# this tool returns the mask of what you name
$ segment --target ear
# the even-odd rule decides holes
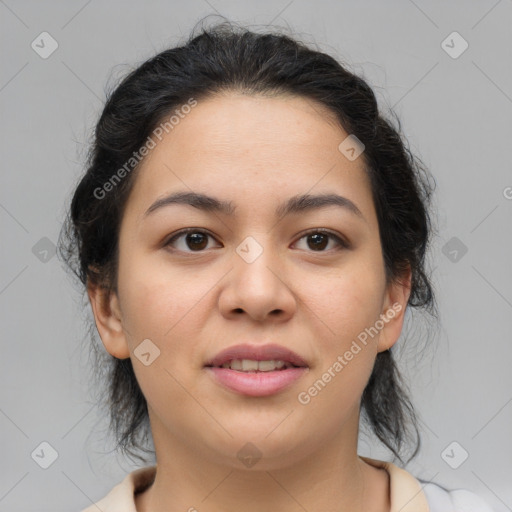
[[[122,325],[122,317],[117,294],[100,285],[96,284],[88,283],[87,288],[87,292],[94,316],[97,329],[105,349],[113,356],[119,359],[124,359],[129,358],[130,354],[129,348]]]
[[[385,298],[382,312],[380,318],[385,322],[379,336],[378,347],[378,352],[382,352],[388,350],[398,341],[403,325],[405,313],[411,290],[411,284],[412,274],[410,266],[402,277],[388,285]]]

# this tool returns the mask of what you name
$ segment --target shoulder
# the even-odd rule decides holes
[[[437,484],[417,478],[406,470],[390,462],[359,456],[366,462],[376,467],[384,468],[389,473],[390,495],[392,510],[399,510],[403,512],[494,512],[491,508],[483,499],[473,492],[463,489],[448,490]]]
[[[423,491],[427,499],[430,508],[430,512],[494,512],[491,508],[483,499],[473,492],[465,489],[461,489],[449,490],[435,483],[418,480],[423,487]]]
[[[80,512],[98,512],[99,509],[103,512],[136,512],[134,494],[142,491],[152,484],[156,473],[156,466],[147,466],[133,471],[126,475],[124,479],[110,490],[108,494],[99,501],[96,502],[89,507]]]

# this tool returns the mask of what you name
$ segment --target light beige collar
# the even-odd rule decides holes
[[[391,507],[390,512],[431,512],[425,495],[419,482],[408,472],[392,463],[360,456],[361,459],[375,467],[383,468],[389,473],[390,487],[390,497]]]

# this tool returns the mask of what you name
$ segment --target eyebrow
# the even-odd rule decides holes
[[[278,217],[282,217],[292,214],[300,213],[332,206],[337,206],[343,208],[364,220],[365,219],[359,208],[348,198],[335,194],[330,193],[328,194],[313,195],[307,194],[297,195],[290,198],[276,208],[275,215]],[[144,213],[144,217],[164,207],[175,204],[188,205],[206,212],[214,212],[232,216],[234,215],[237,207],[230,201],[222,201],[216,198],[201,193],[191,192],[176,192],[155,201]]]

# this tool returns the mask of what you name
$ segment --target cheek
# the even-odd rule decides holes
[[[190,271],[180,271],[168,265],[156,263],[142,257],[133,257],[120,263],[119,270],[120,296],[122,300],[123,325],[132,354],[143,340],[149,339],[159,348],[160,354],[154,364],[166,369],[174,375],[185,377],[185,373],[190,371],[191,367],[203,365],[205,336],[204,328],[212,311],[208,293],[213,291],[219,275],[194,274]],[[134,368],[142,366],[133,357]],[[141,378],[146,381],[149,377],[142,371]],[[203,339],[203,345],[196,342]]]
[[[201,361],[200,347],[193,341],[199,338],[199,328],[204,320],[198,317],[202,314],[201,299],[212,285],[191,282],[186,276],[166,273],[158,266],[144,265],[134,259],[119,268],[119,292],[122,299],[123,326],[130,349],[133,368],[140,387],[149,405],[155,410],[166,410],[172,397],[173,410],[180,411],[191,405],[189,397],[180,384],[186,382],[188,391],[194,392],[194,387],[188,381],[191,368],[183,362]],[[149,347],[150,364],[146,365],[137,355],[142,353],[138,346]],[[140,345],[145,340],[150,340],[150,345]]]
[[[317,352],[320,356],[317,366],[305,382],[299,402],[303,404],[307,402],[307,413],[316,417],[324,417],[328,414],[331,422],[330,427],[334,433],[346,420],[350,411],[358,410],[361,397],[372,371],[377,351],[378,336],[371,336],[367,333],[379,318],[381,303],[381,290],[373,276],[364,278],[351,275],[337,280],[334,290],[331,281],[328,292],[323,294],[318,290],[315,303],[310,308],[316,313],[312,317],[315,323],[327,325],[321,332],[329,334],[316,336],[312,341],[318,348]],[[322,320],[317,322],[316,317]]]
[[[131,254],[119,262],[119,291],[122,301],[124,324],[128,332],[138,338],[142,337],[153,338],[162,342],[176,330],[187,324],[179,319],[184,319],[199,301],[204,292],[200,282],[192,282],[188,276],[187,272],[179,272],[161,261],[126,249],[124,254]]]
[[[332,412],[341,422],[345,413],[353,407],[357,407],[362,393],[370,376],[377,352],[378,335],[371,330],[381,313],[385,283],[383,273],[377,261],[373,260],[373,264],[365,264],[364,259],[359,259],[325,278],[303,281],[307,306],[314,314],[309,315],[310,321],[318,326],[315,334],[315,327],[307,330],[316,337],[312,341],[318,348],[317,353],[321,355],[316,368],[307,382],[311,395],[313,408],[317,408],[319,415],[324,408],[331,408],[336,404]]]
[[[328,345],[336,342],[338,350],[341,344],[348,343],[366,328],[374,324],[381,312],[385,287],[383,274],[379,271],[379,266],[375,264],[373,266],[357,265],[343,267],[331,273],[327,276],[302,278],[302,290],[303,300],[314,315],[309,314],[314,322],[318,325],[320,338],[326,341]]]

